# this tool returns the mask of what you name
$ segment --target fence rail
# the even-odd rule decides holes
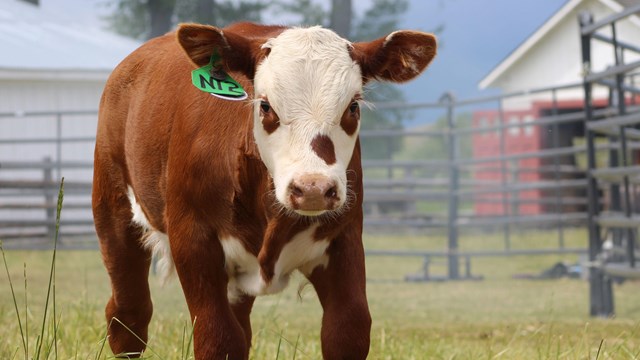
[[[368,251],[370,256],[420,256],[427,265],[432,258],[445,258],[447,265],[446,279],[474,278],[470,272],[472,258],[492,256],[519,256],[561,254],[588,255],[591,275],[591,314],[599,317],[613,314],[612,276],[637,277],[637,255],[636,232],[640,222],[635,186],[640,184],[639,152],[640,148],[640,91],[629,72],[640,66],[640,62],[622,63],[622,52],[640,52],[638,46],[618,41],[614,28],[611,36],[598,34],[598,29],[608,26],[604,20],[594,23],[585,15],[581,15],[583,55],[588,56],[590,43],[595,40],[613,45],[617,61],[610,68],[598,73],[587,71],[584,82],[471,99],[456,99],[452,94],[444,94],[439,101],[410,104],[378,103],[375,111],[399,110],[421,112],[429,125],[412,129],[363,129],[360,134],[363,151],[365,229],[371,232],[405,230],[421,233],[427,229],[446,233],[447,243],[443,251],[422,251],[393,249]],[[61,248],[97,247],[90,211],[93,134],[64,133],[64,122],[79,116],[97,117],[95,111],[71,112],[0,113],[0,121],[20,121],[27,118],[47,118],[54,122],[55,135],[0,139],[0,148],[52,146],[39,158],[21,162],[0,157],[0,238],[7,239],[5,246],[24,244],[30,248],[44,248],[52,230],[58,177],[80,171],[82,176],[66,176]],[[557,233],[556,245],[548,248],[513,249],[511,243],[513,230],[549,228]],[[498,232],[503,237],[502,248],[481,251],[462,251],[466,235],[478,230]],[[565,246],[564,229],[577,226],[589,228],[589,240],[582,249]],[[605,252],[604,228],[611,230],[616,256]],[[432,280],[426,265],[421,280]],[[71,146],[86,146],[82,151],[64,148]],[[583,65],[589,71],[590,60],[585,56]],[[83,158],[65,155],[87,152]],[[595,95],[594,89],[599,89],[607,96]],[[625,18],[616,14],[612,21]]]
[[[640,61],[627,61],[629,53],[640,54],[640,47],[618,41],[616,29],[620,21],[640,11],[640,4],[595,22],[592,15],[586,12],[581,13],[579,18],[581,38],[583,67],[585,71],[583,88],[584,90],[588,169],[588,207],[590,278],[590,315],[606,317],[614,315],[614,305],[612,281],[614,277],[640,277],[640,271],[636,261],[638,248],[637,230],[640,225],[640,214],[634,200],[637,194],[634,184],[640,184],[640,166],[634,164],[637,157],[637,144],[630,141],[640,139],[640,112],[637,108],[629,106],[629,99],[634,100],[640,90],[630,80],[636,75],[632,73],[640,67]],[[594,115],[593,88],[596,84],[604,84],[610,88],[610,102],[617,112],[614,116],[604,120],[597,119]],[[602,71],[594,71],[591,66],[592,44],[595,40],[610,45],[614,61],[609,68]],[[602,134],[606,135],[611,146],[607,165],[598,164],[596,160],[596,137]],[[601,189],[607,191],[611,200],[605,205],[599,201]],[[605,36],[597,32],[605,28],[611,31],[611,36]],[[603,229],[607,229],[608,238],[604,234]]]

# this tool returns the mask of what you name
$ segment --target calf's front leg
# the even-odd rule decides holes
[[[370,341],[371,318],[366,297],[366,280],[364,258],[364,252],[360,236],[354,233],[341,236],[333,241],[326,252],[329,256],[328,266],[324,268],[320,266],[311,273],[309,279],[315,288],[324,311],[322,322],[321,337],[323,358],[328,360],[349,359],[349,360],[366,359],[369,351]]]
[[[228,279],[224,266],[224,254],[219,239],[215,235],[198,232],[198,227],[192,222],[184,221],[172,224],[169,227],[172,254],[194,326],[194,350],[195,358],[199,360],[243,360],[248,358],[249,344],[247,344],[247,338],[230,305],[227,295],[227,287]]]

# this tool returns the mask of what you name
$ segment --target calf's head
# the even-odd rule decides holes
[[[254,82],[253,103],[254,138],[261,158],[273,179],[276,199],[285,208],[301,215],[314,216],[330,211],[340,211],[348,200],[347,168],[352,157],[360,126],[360,107],[363,86],[369,79],[403,82],[418,76],[433,59],[436,51],[436,40],[432,35],[413,31],[397,31],[375,41],[351,43],[329,30],[318,27],[304,28],[264,28],[251,24],[236,25],[228,31],[205,25],[185,24],[178,29],[178,40],[187,54],[197,66],[206,65],[214,51],[221,55],[226,70],[241,72]]]

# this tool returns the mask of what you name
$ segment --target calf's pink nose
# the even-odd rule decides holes
[[[294,179],[289,186],[289,193],[291,202],[295,210],[308,211],[318,211],[333,210],[339,201],[336,182],[328,177],[317,174],[311,174],[307,175],[303,175]]]

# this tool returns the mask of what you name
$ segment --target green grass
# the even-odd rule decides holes
[[[551,256],[474,259],[473,272],[486,278],[482,281],[407,283],[401,281],[406,274],[416,272],[421,266],[422,258],[367,257],[368,293],[373,321],[370,359],[640,359],[640,283],[628,282],[615,286],[616,319],[593,319],[588,317],[588,282],[581,280],[524,281],[511,279],[515,273],[537,273],[559,261],[576,262],[576,256]],[[98,251],[62,251],[58,253],[30,251],[3,251],[3,257],[8,274],[0,277],[0,359],[101,359],[114,357],[104,345],[106,328],[103,309],[110,292],[109,282]],[[258,298],[252,316],[254,329],[251,359],[321,359],[319,336],[321,308],[313,290],[298,275],[283,294]],[[189,317],[179,284],[175,281],[163,286],[151,278],[154,309],[146,358],[191,359]],[[365,244],[368,249],[443,249],[447,240],[441,235],[418,236],[366,236]],[[531,231],[512,233],[512,248],[547,248],[557,245],[556,232]],[[461,250],[501,249],[504,238],[494,234],[462,234],[460,241]],[[566,246],[573,247],[586,244],[586,231],[572,228],[565,233]],[[445,264],[434,263],[433,272],[444,273]]]
[[[436,283],[406,283],[399,281],[408,273],[416,272],[421,267],[421,259],[371,257],[367,259],[369,301],[374,320],[370,359],[596,359],[640,359],[640,283],[628,282],[615,286],[616,319],[593,319],[588,317],[588,283],[581,280],[524,281],[511,279],[512,273],[536,273],[560,260],[575,261],[575,256],[526,257],[477,259],[473,261],[474,273],[485,276],[485,280]],[[102,266],[99,253],[94,251],[63,251],[56,254],[56,303],[59,326],[56,336],[58,359],[93,359],[113,356],[108,349],[100,350],[105,332],[103,309],[110,290],[107,276]],[[303,287],[299,298],[297,285],[304,281],[298,276],[283,294],[258,298],[252,316],[254,332],[252,359],[320,359],[319,333],[321,310],[312,286]],[[51,252],[6,251],[7,266],[10,272],[23,325],[28,321],[31,352],[41,328],[51,262]],[[188,314],[179,285],[176,281],[160,287],[158,279],[151,279],[155,311],[150,330],[148,358],[183,359],[185,336],[189,335]],[[2,275],[0,285],[0,359],[24,359],[23,343],[7,278]],[[415,236],[369,236],[364,240],[368,248],[442,248],[444,237]],[[553,245],[556,234],[550,232],[514,234],[514,248],[537,239],[536,246],[545,247],[545,240]],[[462,247],[500,246],[502,239],[494,234],[462,238]],[[567,235],[568,246],[585,240],[584,230],[570,230]],[[25,312],[23,279],[26,263],[28,308]],[[52,339],[53,325],[48,321],[44,338]],[[434,270],[444,271],[444,265],[434,264]]]

